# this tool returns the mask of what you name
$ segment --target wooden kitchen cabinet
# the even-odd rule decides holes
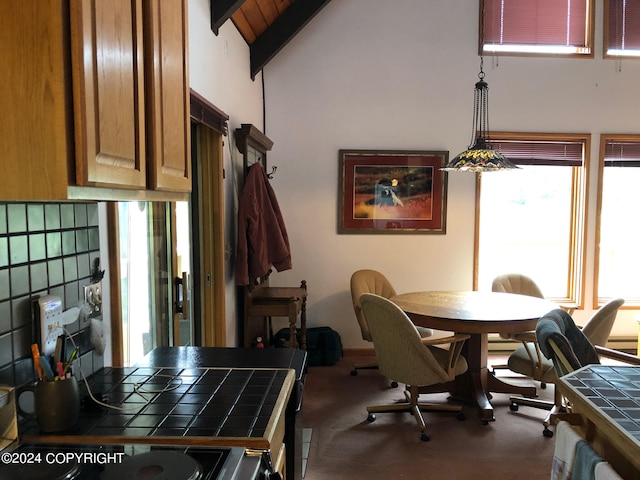
[[[147,138],[149,165],[149,187],[153,190],[176,191],[191,191],[190,132],[190,95],[188,69],[188,9],[187,0],[145,0],[144,6],[145,14],[145,62],[147,105]]]
[[[76,198],[99,199],[181,199],[191,190],[189,100],[187,61],[187,0],[111,0],[107,2],[86,0],[3,0],[0,4],[0,52],[5,64],[0,100],[5,108],[0,124],[0,145],[4,153],[5,176],[0,198],[10,200],[42,200]]]
[[[78,185],[89,185],[146,188],[144,68],[143,41],[143,21],[142,0],[115,0],[107,2],[84,0],[71,0],[70,24],[71,36],[71,62],[73,77],[73,91],[76,161],[76,181]]]

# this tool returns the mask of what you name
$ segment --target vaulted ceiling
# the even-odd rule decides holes
[[[307,23],[331,0],[211,0],[211,28],[217,36],[220,27],[228,20],[232,21],[250,48],[250,73],[252,79]]]

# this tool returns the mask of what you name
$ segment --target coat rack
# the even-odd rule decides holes
[[[251,124],[241,124],[241,127],[235,130],[235,134],[236,146],[243,156],[243,171],[245,175],[251,165],[260,162],[267,173],[267,152],[271,150],[273,142],[257,128]],[[267,174],[268,178],[272,178],[276,171],[277,167],[272,167],[271,173]]]

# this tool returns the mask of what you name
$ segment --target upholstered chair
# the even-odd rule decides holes
[[[430,439],[422,413],[423,410],[441,410],[458,412],[458,419],[464,419],[461,405],[449,403],[433,404],[418,403],[420,388],[441,385],[444,392],[457,376],[467,372],[467,361],[461,354],[462,348],[469,335],[459,334],[443,338],[431,339],[425,346],[425,340],[420,335],[416,327],[403,310],[386,298],[373,294],[367,293],[360,296],[360,302],[367,320],[369,330],[377,356],[380,373],[390,380],[405,384],[405,401],[386,405],[367,406],[369,422],[375,421],[375,413],[392,412],[412,412],[421,430],[421,440],[426,441]],[[448,350],[435,345],[449,345]]]
[[[390,282],[381,272],[370,269],[363,269],[357,271],[352,274],[350,282],[350,286],[353,306],[363,340],[371,342],[372,339],[368,324],[360,302],[360,297],[365,293],[371,293],[376,294],[385,298],[390,298],[396,295],[396,291]],[[378,369],[378,362],[374,359],[373,361],[355,364],[353,369],[351,375],[356,376],[359,369]],[[420,336],[425,339],[432,336],[433,332],[430,328],[417,327]]]
[[[545,357],[538,339],[534,342],[526,342],[509,356],[508,365],[512,371],[531,377],[536,380],[554,384],[557,378],[557,372],[551,360]],[[624,303],[624,299],[618,298],[609,301],[593,314],[581,329],[581,333],[592,345],[605,347],[616,318],[618,310]],[[537,399],[518,397],[511,397],[511,411],[517,411],[519,404],[550,411],[543,423],[544,427],[543,434],[549,437],[553,435],[552,431],[548,428],[554,415],[563,410],[562,399],[554,388],[554,401],[550,402]],[[571,317],[565,310],[559,310],[564,312],[563,317]]]

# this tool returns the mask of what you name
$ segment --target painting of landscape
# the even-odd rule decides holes
[[[341,172],[340,224],[339,233],[387,233],[410,232],[444,233],[444,220],[446,192],[446,173],[439,170],[446,163],[448,152],[395,152],[340,151]]]
[[[353,212],[354,218],[395,219],[425,219],[430,220],[432,216],[432,185],[433,167],[379,166],[360,165],[355,167],[354,178],[354,205]]]

